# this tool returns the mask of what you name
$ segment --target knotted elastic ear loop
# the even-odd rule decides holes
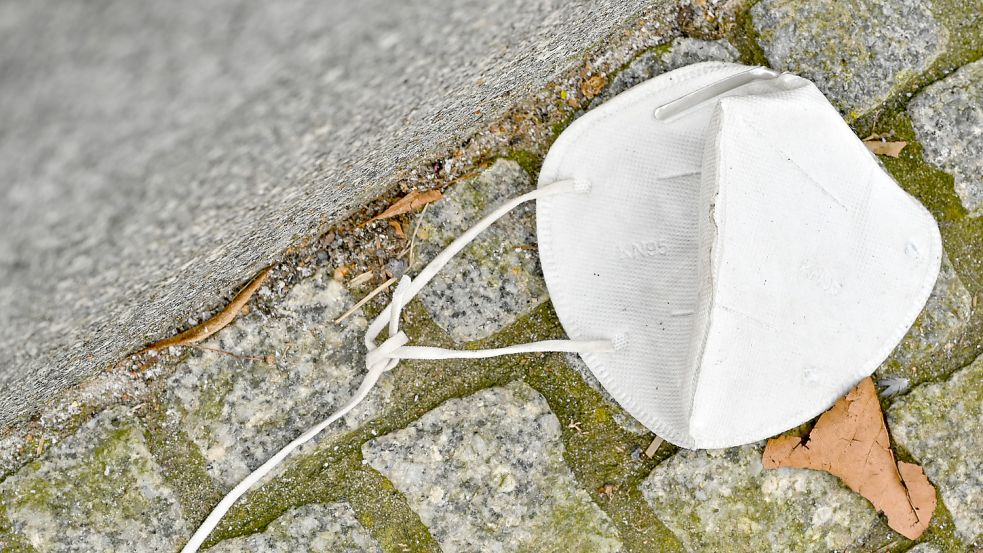
[[[613,340],[549,340],[485,350],[456,350],[423,346],[407,346],[408,336],[398,328],[402,309],[449,261],[485,229],[516,207],[528,201],[548,196],[574,192],[587,193],[591,186],[583,180],[561,180],[514,198],[492,212],[455,240],[426,266],[415,279],[403,276],[393,294],[390,304],[372,321],[365,335],[367,374],[351,399],[333,414],[292,441],[234,487],[218,504],[200,526],[183,549],[183,553],[196,552],[233,504],[253,486],[277,466],[295,449],[315,437],[324,429],[348,413],[365,398],[384,372],[391,370],[403,359],[426,359],[430,360],[460,358],[473,359],[532,352],[612,352],[625,347],[626,338],[618,337]],[[388,325],[388,338],[377,346],[375,340]]]

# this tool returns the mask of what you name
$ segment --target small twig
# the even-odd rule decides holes
[[[418,230],[424,218],[426,212],[430,204],[426,204],[421,211],[421,212],[417,217],[410,239],[410,244],[397,255],[397,258],[401,258],[409,252],[408,267],[412,267],[414,263],[413,254],[413,250]]]
[[[217,348],[209,347],[190,343],[188,344],[180,344],[180,346],[188,347],[204,351],[212,352],[230,356],[242,360],[249,360],[258,362],[262,362],[266,359],[259,357],[238,354]]]
[[[156,341],[135,352],[138,354],[153,350],[158,350],[173,346],[190,344],[202,341],[214,334],[232,322],[251,297],[265,281],[271,270],[270,266],[262,271],[233,298],[228,304],[212,317],[193,327],[172,337]]]
[[[336,325],[339,324],[354,313],[374,297],[384,291],[390,286],[398,280],[394,277],[389,279],[385,282],[367,294],[363,299],[358,302],[351,308],[334,321]]]
[[[653,458],[655,454],[664,441],[660,436],[656,436],[652,442],[645,451],[645,455],[649,458]]]
[[[360,274],[354,277],[349,281],[348,286],[351,287],[357,287],[371,280],[374,276],[374,272],[370,270]]]

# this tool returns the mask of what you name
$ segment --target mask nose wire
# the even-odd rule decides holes
[[[709,84],[663,105],[654,110],[654,117],[659,120],[668,122],[682,115],[701,104],[738,88],[756,81],[769,80],[781,77],[781,73],[765,67],[754,67]]]
[[[219,502],[182,549],[182,553],[195,553],[236,501],[278,465],[295,449],[313,438],[330,425],[345,415],[365,399],[383,373],[392,369],[403,359],[485,358],[516,353],[558,351],[579,353],[616,351],[626,346],[626,339],[622,336],[609,340],[549,340],[485,350],[457,350],[424,346],[407,346],[408,336],[398,328],[401,311],[451,259],[493,223],[516,207],[528,201],[544,197],[574,192],[588,193],[591,185],[585,180],[571,179],[557,181],[512,199],[497,208],[452,242],[425,267],[415,279],[403,276],[393,294],[391,302],[369,325],[364,340],[367,350],[366,359],[366,376],[350,400],[334,413],[289,443],[240,482]],[[388,338],[376,346],[375,339],[388,326]]]

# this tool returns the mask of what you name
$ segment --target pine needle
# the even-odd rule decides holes
[[[390,286],[398,280],[394,277],[389,279],[378,287],[367,294],[363,299],[358,302],[351,308],[334,321],[336,325],[339,324],[354,313],[374,297],[384,291]]]
[[[217,332],[232,322],[251,297],[265,281],[271,270],[270,266],[262,271],[248,284],[219,312],[207,320],[195,326],[172,337],[156,341],[148,345],[136,353],[143,353],[149,351],[162,349],[173,346],[193,344],[204,340]]]

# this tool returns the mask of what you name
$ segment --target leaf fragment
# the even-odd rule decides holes
[[[589,99],[596,97],[603,89],[607,82],[606,78],[602,75],[596,74],[584,80],[580,87],[580,90],[583,96]]]
[[[868,138],[863,141],[864,145],[873,153],[876,155],[883,155],[894,158],[898,158],[901,151],[909,144],[905,141],[884,141],[880,139],[872,138]]]
[[[434,190],[422,191],[414,190],[393,204],[382,213],[372,218],[369,222],[386,219],[407,213],[442,198],[442,193],[438,190]]]
[[[769,439],[763,455],[763,466],[767,469],[790,467],[823,470],[838,477],[846,485],[869,500],[877,510],[884,513],[891,528],[910,539],[917,539],[927,528],[936,506],[935,490],[919,466],[903,462],[896,463],[873,381],[868,377],[862,381],[821,416],[807,438],[785,436]]]
[[[344,280],[346,276],[350,273],[352,269],[352,265],[344,265],[336,268],[333,273],[333,279],[340,282]]]
[[[396,236],[401,239],[405,239],[406,237],[405,233],[403,230],[402,225],[397,221],[393,220],[388,222],[393,230]]]
[[[236,295],[226,306],[213,316],[201,323],[172,337],[156,341],[146,346],[136,353],[141,353],[173,346],[193,344],[204,340],[217,332],[232,322],[251,297],[267,279],[272,268],[268,267],[262,271],[248,284],[241,290]]]

